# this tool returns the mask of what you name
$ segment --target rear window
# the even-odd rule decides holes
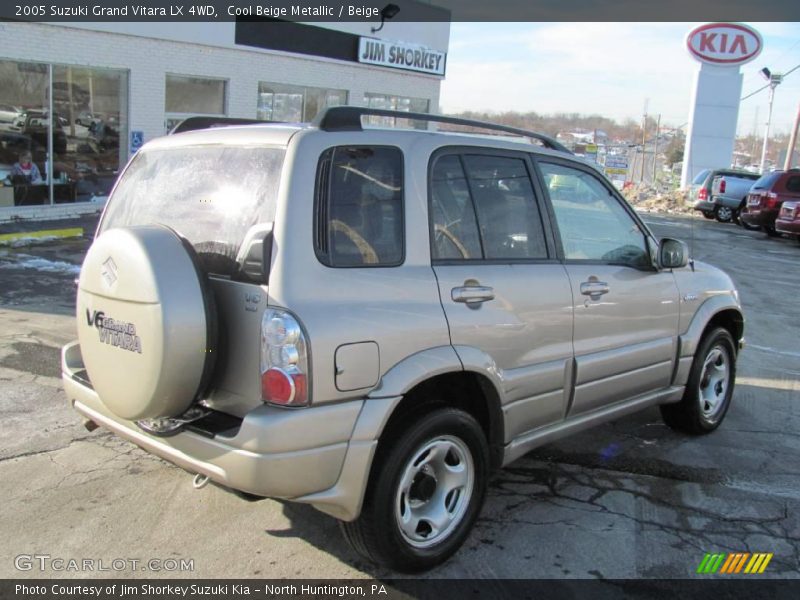
[[[778,180],[781,176],[783,172],[773,172],[764,175],[757,180],[751,189],[770,189]]]
[[[232,276],[239,268],[235,260],[246,233],[254,224],[274,222],[277,194],[285,151],[277,148],[232,146],[194,146],[140,152],[125,171],[110,199],[100,230],[137,225],[162,224],[172,228],[185,237],[194,247],[206,272]]]
[[[702,171],[695,177],[695,178],[692,183],[694,185],[699,185],[703,183],[708,176],[710,172],[711,171],[707,169]]]

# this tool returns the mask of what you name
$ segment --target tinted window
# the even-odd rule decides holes
[[[771,172],[760,177],[755,183],[751,189],[770,189],[774,184],[779,179],[782,174],[781,172]]]
[[[324,264],[334,267],[376,266],[397,266],[403,261],[403,164],[401,151],[397,148],[385,147],[349,146],[329,149],[321,156],[316,180],[315,243],[317,255]]]
[[[284,155],[284,149],[257,147],[197,146],[139,152],[120,180],[111,197],[100,229],[162,223],[176,230],[192,243],[207,271],[231,276],[239,268],[235,260],[241,243],[249,228],[256,224],[274,221],[277,195]]]
[[[540,163],[555,213],[566,258],[573,260],[597,260],[609,263],[633,266],[646,266],[650,263],[644,235],[638,224],[606,186],[596,177],[588,172],[556,164]]]
[[[800,192],[800,176],[790,176],[786,183],[786,187],[787,191],[794,192]]]
[[[431,175],[431,218],[433,222],[433,246],[432,251],[434,259],[478,259],[482,257],[482,253],[474,208],[460,158],[454,155],[448,155],[437,160]]]

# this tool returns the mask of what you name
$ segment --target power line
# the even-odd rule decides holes
[[[770,84],[766,84],[766,85],[743,97],[739,100],[741,101],[745,100],[770,87]],[[782,75],[784,78],[799,68],[800,68],[800,64],[794,67]]]

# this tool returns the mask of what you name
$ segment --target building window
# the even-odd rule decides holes
[[[5,61],[0,61],[0,206],[47,204],[95,200],[107,196],[119,170],[127,158],[127,144],[120,142],[127,139],[128,72],[118,70]],[[53,155],[48,157],[48,141],[52,137]],[[52,196],[50,190],[52,172]]]
[[[364,94],[364,105],[370,108],[374,108],[405,112],[409,112],[428,113],[430,102],[428,99],[389,95],[368,92]],[[391,117],[387,117],[371,116],[366,120],[366,124],[374,126],[381,126],[394,127],[400,125],[405,125],[402,123],[398,124],[398,119]],[[419,121],[409,120],[410,126],[419,129],[427,129],[427,123]]]
[[[318,112],[329,106],[347,105],[347,90],[318,88],[265,82],[260,82],[258,92],[257,118],[262,120],[286,122],[308,122],[314,119]]]
[[[168,74],[166,78],[165,95],[165,128],[167,133],[186,118],[194,116],[218,116],[226,114],[226,80],[205,78]]]

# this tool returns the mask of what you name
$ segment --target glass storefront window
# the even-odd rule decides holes
[[[53,124],[54,154],[54,174],[57,187],[54,191],[55,202],[66,201],[67,196],[72,196],[78,201],[88,201],[95,197],[104,197],[108,195],[119,171],[127,156],[127,73],[113,70],[65,66],[55,66],[53,70],[53,103],[55,120]]]
[[[308,122],[314,119],[317,113],[327,106],[345,105],[347,101],[347,90],[342,90],[300,86],[264,82],[260,82],[258,94],[257,119],[272,121],[289,122]]]
[[[169,74],[166,77],[165,109],[167,113],[181,113],[195,115],[225,115],[225,102],[226,80],[221,80]]]
[[[205,78],[168,74],[166,78],[165,97],[165,132],[169,132],[184,119],[194,116],[226,116],[226,80]]]
[[[107,195],[126,156],[126,145],[119,142],[127,138],[127,75],[125,71],[0,60],[0,206],[30,205],[94,200]],[[48,157],[48,145],[51,135],[53,155]]]
[[[364,94],[364,105],[370,108],[377,108],[381,109],[408,112],[429,113],[429,100],[421,98],[415,98],[382,94],[368,92]],[[390,117],[371,116],[367,118],[366,123],[371,126],[388,127],[394,127],[398,126],[397,119]],[[427,122],[408,120],[411,127],[418,129],[427,129]]]

